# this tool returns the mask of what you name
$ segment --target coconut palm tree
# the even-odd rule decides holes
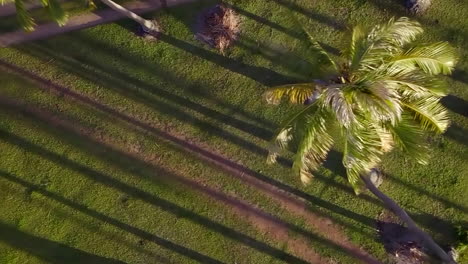
[[[156,34],[160,31],[159,25],[154,21],[147,20],[138,15],[122,6],[111,0],[102,0],[100,1],[114,10],[122,14],[135,21],[141,25],[145,32]],[[57,0],[41,0],[42,6],[48,10],[50,17],[54,20],[62,27],[68,20],[68,15],[62,8]],[[36,25],[34,20],[25,6],[24,0],[14,0],[17,13],[17,18],[20,25],[27,31],[33,31]],[[85,0],[89,6],[95,6],[92,0]]]
[[[446,88],[437,75],[451,73],[457,60],[455,50],[446,42],[418,45],[414,45],[414,41],[423,31],[421,25],[404,17],[366,30],[358,26],[353,29],[348,47],[339,58],[333,58],[309,35],[314,49],[319,52],[322,61],[328,68],[322,79],[309,82],[285,85],[271,88],[265,92],[266,101],[271,104],[279,104],[284,96],[293,104],[305,105],[301,109],[286,120],[274,137],[267,162],[275,162],[280,150],[287,149],[294,152],[293,169],[304,183],[309,183],[312,177],[312,172],[320,167],[335,143],[339,141],[343,149],[343,157],[342,162],[346,170],[348,180],[358,194],[365,186],[406,223],[408,227],[423,237],[438,256],[447,262],[454,262],[426,233],[419,229],[403,209],[376,188],[367,175],[380,163],[383,154],[395,148],[405,151],[423,165],[427,162],[427,147],[422,136],[425,131],[442,133],[447,129],[449,122],[447,111],[438,101],[445,94]]]

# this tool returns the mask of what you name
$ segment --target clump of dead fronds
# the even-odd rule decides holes
[[[200,17],[196,37],[200,40],[219,50],[223,53],[226,49],[230,47],[238,37],[240,32],[240,19],[237,13],[231,8],[221,4],[219,4],[203,13]]]
[[[413,232],[403,225],[389,212],[385,210],[378,218],[376,228],[381,241],[382,241],[385,249],[391,256],[391,258],[395,264],[417,264],[432,263],[428,254],[426,253],[427,249],[422,246],[424,242]]]
[[[410,13],[417,15],[420,15],[426,12],[426,10],[430,7],[431,3],[431,0],[406,0],[406,6]]]

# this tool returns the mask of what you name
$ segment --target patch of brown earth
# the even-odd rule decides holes
[[[222,4],[219,4],[206,10],[199,16],[195,35],[197,39],[208,44],[208,45],[219,50],[223,53],[228,48],[233,45],[234,41],[238,38],[240,31],[240,19],[237,13],[233,9]]]

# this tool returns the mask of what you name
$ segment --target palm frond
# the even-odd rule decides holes
[[[424,132],[413,119],[411,115],[407,114],[404,114],[401,121],[397,125],[393,125],[389,123],[384,124],[385,128],[392,134],[393,141],[396,147],[405,152],[411,157],[421,164],[426,165],[429,156],[427,144],[424,142],[423,137]]]
[[[390,152],[393,149],[395,142],[394,142],[392,133],[385,127],[378,125],[380,124],[373,123],[373,127],[375,130],[380,139],[381,145],[381,151],[384,153]]]
[[[346,127],[350,126],[350,125],[353,120],[355,116],[353,110],[350,100],[343,92],[342,86],[331,86],[323,91],[322,95],[321,100],[325,108],[331,109],[335,116],[337,120],[342,126]]]
[[[400,95],[397,90],[398,86],[393,84],[381,81],[377,81],[369,84],[364,91],[359,94],[361,96],[356,96],[356,102],[364,113],[367,111],[370,113],[373,120],[378,121],[390,120],[394,124],[400,120],[401,114],[403,111],[400,100]],[[368,97],[369,99],[365,101],[368,104],[362,104],[361,100],[357,100]]]
[[[28,32],[33,31],[36,25],[33,18],[25,7],[23,0],[15,0],[16,15],[18,22],[23,29]]]
[[[305,124],[299,126],[298,128],[304,131],[297,131],[301,136],[297,151],[296,152],[293,164],[293,170],[300,175],[301,180],[304,184],[308,184],[312,176],[311,171],[318,169],[324,160],[333,145],[333,139],[327,130],[330,126],[330,120],[331,115],[323,108],[319,108],[313,115],[308,115]]]
[[[43,0],[41,1],[46,1],[48,2],[47,7],[47,9],[52,19],[56,22],[61,26],[65,25],[68,20],[68,15],[62,8],[60,4],[57,0]]]
[[[390,19],[386,24],[377,26],[369,33],[369,38],[376,42],[376,48],[380,48],[385,49],[389,52],[401,50],[402,47],[412,42],[424,31],[419,22],[413,21],[406,17],[402,17],[395,20],[394,18]]]
[[[410,72],[402,72],[393,75],[389,75],[385,82],[389,84],[393,84],[398,85],[398,89],[400,93],[403,97],[418,98],[432,96],[441,97],[447,95],[447,87],[446,83],[442,80],[433,76],[426,74],[423,72],[414,70]]]
[[[300,83],[298,84],[292,84],[277,86],[269,89],[264,93],[264,97],[269,104],[279,104],[284,96],[288,97],[290,102],[296,104],[303,104],[308,98],[312,96],[314,92],[320,89],[319,85],[315,83]]]
[[[326,62],[333,66],[333,68],[335,72],[339,72],[339,68],[338,65],[332,57],[312,35],[310,32],[303,27],[303,29],[306,33],[307,34],[310,41],[314,50],[323,58],[324,58]]]
[[[372,44],[368,39],[366,33],[363,28],[359,26],[354,26],[351,36],[351,43],[346,53],[349,61],[349,72],[353,72],[357,70],[362,67],[362,61],[366,56],[371,48]]]
[[[306,116],[314,114],[318,110],[317,103],[314,103],[295,113],[285,120],[280,126],[272,140],[269,147],[269,153],[267,159],[267,163],[271,164],[276,162],[276,160],[279,154],[280,150],[289,148],[293,143],[297,143],[297,138],[301,138],[301,129],[298,129],[298,127],[306,123]]]
[[[370,122],[364,119],[361,119],[362,124],[346,130],[344,134],[346,138],[345,143],[343,160],[343,164],[346,169],[348,180],[357,194],[360,192],[361,175],[365,175],[380,162],[382,153],[382,143],[379,134]]]
[[[400,55],[394,57],[391,62],[391,67],[395,67],[407,70],[420,69],[426,73],[431,75],[444,74],[450,74],[454,68],[457,61],[457,57],[455,49],[446,42],[439,42],[431,44],[411,48]]]
[[[350,61],[353,61],[353,59],[357,54],[359,50],[359,47],[363,46],[362,45],[362,40],[366,39],[366,35],[363,29],[359,26],[355,26],[352,31],[351,34],[350,44],[346,53]]]
[[[435,132],[442,133],[446,130],[449,124],[449,119],[447,110],[439,102],[439,98],[433,97],[424,97],[416,99],[407,99],[402,101],[402,103],[409,111],[414,116],[415,120],[419,121],[422,128],[426,130],[431,130]]]
[[[396,54],[401,52],[403,46],[413,41],[423,30],[418,22],[411,21],[407,18],[403,17],[396,20],[392,18],[388,23],[381,25],[376,25],[367,33],[358,26],[354,28],[351,40],[351,45],[349,49],[350,69],[350,73],[359,72],[367,73],[375,71],[389,58]]]

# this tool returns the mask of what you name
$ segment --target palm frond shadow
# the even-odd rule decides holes
[[[299,13],[307,17],[332,28],[338,31],[344,31],[346,28],[346,24],[338,19],[325,14],[320,13],[316,11],[302,7],[293,1],[291,0],[272,0],[280,5],[281,5],[290,9],[291,11]]]
[[[468,130],[456,124],[452,124],[447,130],[444,136],[456,141],[457,142],[462,144],[466,146],[468,146],[468,140],[467,136],[468,134]],[[468,158],[466,154],[465,157],[466,160]]]

